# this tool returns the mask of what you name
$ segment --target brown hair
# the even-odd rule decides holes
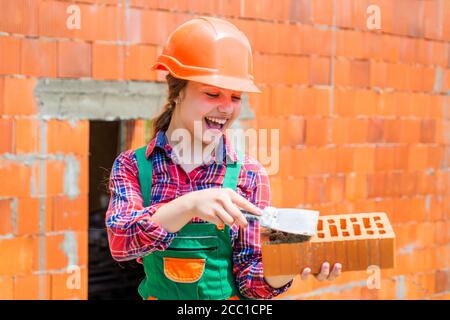
[[[176,103],[176,99],[180,96],[181,91],[187,86],[188,80],[180,79],[175,77],[170,74],[167,74],[166,79],[168,86],[168,94],[167,101],[163,108],[161,113],[158,115],[154,121],[153,128],[153,132],[152,137],[155,137],[158,131],[165,131],[168,129]]]

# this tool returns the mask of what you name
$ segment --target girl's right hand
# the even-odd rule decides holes
[[[226,224],[230,226],[236,223],[237,224],[242,227],[247,227],[248,223],[247,220],[239,208],[243,209],[257,215],[262,215],[262,210],[257,207],[246,199],[230,188],[209,188],[207,189],[199,190],[185,195],[190,204],[189,210],[192,217],[196,217],[215,224],[219,226]]]

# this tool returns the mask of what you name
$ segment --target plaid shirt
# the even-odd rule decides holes
[[[190,192],[207,188],[221,187],[224,179],[227,161],[237,161],[237,154],[226,141],[226,137],[223,138],[220,145],[223,151],[223,161],[217,161],[214,157],[207,163],[199,166],[187,174],[178,163],[177,157],[168,143],[165,133],[161,131],[147,144],[146,157],[152,156],[153,164],[153,177],[150,206],[144,208],[138,178],[138,169],[136,157],[134,150],[129,150],[121,153],[115,160],[111,173],[109,185],[111,196],[106,216],[106,223],[111,253],[115,260],[120,261],[136,259],[142,263],[142,257],[156,250],[165,250],[177,234],[168,232],[158,223],[150,218],[162,205]],[[236,284],[243,295],[249,298],[264,299],[270,299],[286,291],[291,286],[292,281],[280,288],[273,288],[264,279],[263,272],[260,239],[260,223],[254,220],[249,222],[248,227],[244,229],[234,224],[230,229],[231,244],[233,248],[233,272],[236,278]],[[245,156],[243,160],[239,176],[237,192],[258,207],[262,209],[270,204],[270,188],[268,176],[263,166],[252,158]],[[193,218],[191,223],[206,223],[199,218]]]

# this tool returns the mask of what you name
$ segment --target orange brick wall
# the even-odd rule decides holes
[[[292,289],[280,298],[333,299],[339,298],[370,299],[450,298],[450,224],[450,125],[449,121],[450,59],[450,0],[219,0],[215,1],[121,0],[0,0],[0,172],[3,182],[0,186],[0,299],[87,299],[87,263],[89,122],[39,118],[33,91],[40,78],[89,78],[99,80],[163,81],[162,75],[148,70],[171,31],[179,24],[197,15],[213,15],[227,18],[246,33],[253,46],[256,81],[264,91],[259,95],[250,95],[250,104],[257,117],[249,123],[255,128],[280,128],[280,171],[271,178],[274,206],[320,209],[322,215],[372,211],[387,212],[397,236],[397,269],[382,271],[381,289],[372,291],[366,287],[367,272],[347,272],[334,283],[320,283],[313,279],[303,282],[297,278]],[[80,167],[76,198],[68,197],[63,185],[68,156],[74,158]],[[366,9],[370,3],[381,7],[381,30],[369,31],[366,26]],[[81,30],[66,29],[67,7],[75,3],[81,9]],[[81,268],[81,289],[70,289],[66,284],[68,278],[67,267],[74,260]],[[144,143],[143,121],[137,121],[134,135],[127,140],[132,147]],[[74,242],[77,247],[67,249]]]

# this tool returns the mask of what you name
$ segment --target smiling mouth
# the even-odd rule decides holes
[[[204,118],[208,129],[213,129],[222,130],[227,122],[229,120],[227,119],[211,117],[206,117]]]

